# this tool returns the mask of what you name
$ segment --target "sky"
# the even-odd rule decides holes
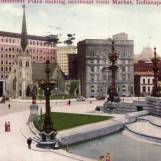
[[[139,54],[143,47],[149,46],[153,48],[156,47],[157,49],[157,53],[161,56],[161,6],[149,5],[89,5],[78,4],[76,5],[49,4],[41,4],[27,3],[26,6],[26,12],[27,26],[28,34],[38,35],[45,36],[51,34],[58,34],[60,37],[60,39],[65,39],[67,33],[71,33],[76,35],[75,43],[81,40],[89,38],[101,38],[105,39],[111,37],[115,34],[122,32],[127,32],[130,40],[134,40],[134,53]],[[0,31],[18,32],[19,33],[21,32],[22,14],[22,4],[16,4],[0,3]]]

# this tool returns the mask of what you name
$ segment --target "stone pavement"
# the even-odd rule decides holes
[[[31,101],[20,101],[15,101],[7,102],[4,104],[0,104],[0,135],[1,137],[0,142],[1,152],[0,157],[0,161],[78,161],[92,161],[92,159],[86,158],[69,153],[63,150],[46,150],[37,148],[35,143],[32,144],[32,148],[30,151],[27,147],[26,140],[26,138],[33,135],[29,129],[26,123],[27,120],[29,115],[29,107],[31,103]],[[89,101],[83,102],[72,102],[71,106],[67,105],[66,106],[66,101],[62,102],[54,102],[54,100],[51,104],[52,111],[68,112],[79,113],[88,113],[95,114],[91,112],[95,109],[96,105],[102,105],[104,101],[94,101],[91,105]],[[5,132],[4,127],[4,125],[6,121],[10,121],[11,125],[11,131],[9,132]],[[43,101],[39,102],[38,101],[39,106],[45,111]],[[124,117],[123,115],[116,115],[119,116],[114,118],[117,120]],[[8,109],[8,105],[10,102],[11,106],[10,110]],[[108,115],[106,114],[101,114],[104,115]],[[102,113],[97,113],[100,114]]]
[[[146,115],[148,116],[143,116],[138,118],[137,122],[126,125],[126,127],[127,127],[129,131],[130,129],[131,136],[135,136],[136,139],[140,139],[145,142],[147,142],[147,141],[152,144],[157,144],[161,145],[161,118],[159,117],[152,116],[150,115]],[[127,131],[126,129],[125,131]]]

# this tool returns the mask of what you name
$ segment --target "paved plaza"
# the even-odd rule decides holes
[[[31,150],[29,150],[27,146],[26,139],[34,136],[30,130],[27,124],[26,124],[30,113],[29,108],[31,104],[31,100],[20,100],[12,100],[4,104],[0,104],[0,135],[1,137],[0,142],[1,150],[0,161],[52,161],[50,160],[59,161],[94,161],[94,160],[73,154],[65,150],[59,149],[60,150],[42,149],[37,147],[35,142],[33,141]],[[112,120],[106,121],[108,125],[118,121],[125,120],[125,114],[106,114],[99,111],[95,112],[95,107],[103,105],[104,101],[100,101],[92,100],[92,104],[90,100],[82,102],[78,102],[73,99],[70,106],[67,104],[68,100],[63,100],[59,101],[51,101],[51,110],[56,112],[77,113],[84,113],[94,115],[103,115],[114,116]],[[133,124],[129,124],[129,128],[133,129],[135,131],[143,133],[148,133],[149,136],[153,136],[158,137],[161,132],[160,127],[155,126],[149,123],[143,122],[137,122]],[[156,125],[161,126],[161,119],[156,117],[150,116],[145,116],[141,118],[149,120]],[[37,103],[39,107],[39,113],[41,108],[44,114],[45,110],[45,102],[37,100]],[[9,121],[11,125],[11,132],[5,132],[4,123]],[[64,135],[68,135],[69,130],[65,130],[58,133],[58,136]],[[78,129],[73,128],[69,131],[71,133]],[[131,101],[131,98],[126,98],[126,101]],[[8,107],[9,103],[11,105],[10,110]],[[99,123],[101,126],[105,123],[101,122],[103,123]],[[88,125],[92,127],[96,125]],[[132,98],[135,100],[138,98]],[[79,129],[83,129],[83,127]]]
[[[29,100],[12,100],[9,102],[4,103],[6,104],[0,104],[0,132],[1,138],[0,142],[1,150],[0,161],[52,161],[50,160],[59,161],[78,161],[76,160],[85,161],[92,161],[92,160],[88,158],[84,158],[80,156],[77,156],[64,150],[57,150],[41,149],[36,147],[36,143],[32,143],[32,149],[30,150],[28,149],[26,141],[27,138],[33,135],[29,129],[27,124],[26,123],[30,113],[29,108],[31,101]],[[80,102],[72,101],[71,106],[67,105],[67,100],[62,100],[64,101],[51,101],[51,107],[52,111],[62,112],[79,113],[87,113],[94,114],[94,110],[97,105],[102,105],[104,101],[92,101],[92,103],[89,102],[91,101]],[[5,130],[4,125],[7,120],[7,122],[9,121],[11,125],[11,131],[9,132],[5,132]],[[44,101],[38,101],[39,108],[42,108],[43,112],[45,111],[44,105]],[[118,116],[113,119],[113,121],[118,120],[124,117],[123,115],[116,115]],[[8,104],[12,105],[11,106],[10,109],[8,108]],[[106,114],[102,114],[98,112],[99,115],[108,115]]]
[[[161,119],[160,117],[150,116],[152,115],[148,115],[146,116],[140,117],[137,122],[127,125],[128,128],[135,133],[137,133],[141,135],[146,136],[150,138],[150,137],[154,138],[152,137],[156,138],[161,139]]]

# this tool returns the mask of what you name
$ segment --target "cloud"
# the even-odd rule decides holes
[[[9,14],[13,16],[18,16],[19,18],[22,14],[22,9],[17,7],[17,5],[5,4],[1,4],[0,7],[0,13],[3,14],[7,14],[8,15]]]
[[[30,4],[26,6],[26,12],[28,31],[29,34],[47,35],[47,33],[54,34],[59,34],[60,31],[62,35],[66,35],[68,33],[76,33],[76,41],[88,38],[106,38],[110,37],[114,34],[121,32],[125,32],[129,34],[129,38],[135,40],[135,52],[138,53],[142,50],[142,47],[148,44],[153,47],[153,46],[157,46],[159,51],[161,52],[161,41],[160,36],[161,20],[161,7],[142,5],[129,6],[125,5],[61,5],[49,5]],[[21,5],[1,4],[0,7],[0,14],[2,15],[0,18],[0,30],[8,30],[14,32],[21,31],[22,13],[22,9]],[[150,35],[151,39],[148,38]]]

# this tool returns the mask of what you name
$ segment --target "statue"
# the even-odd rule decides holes
[[[31,94],[32,92],[32,104],[36,104],[37,91],[37,89],[35,85],[34,84]]]

